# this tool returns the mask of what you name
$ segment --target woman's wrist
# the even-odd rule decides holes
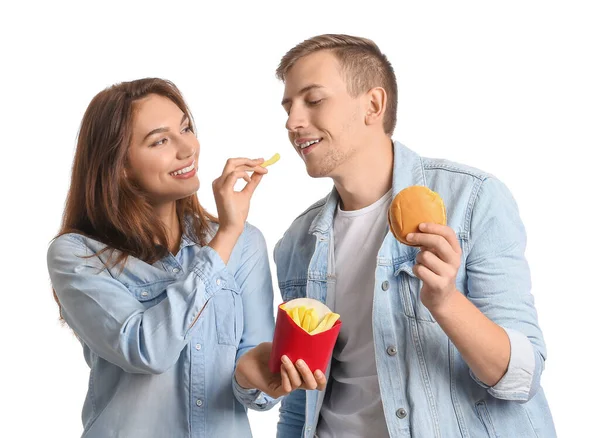
[[[236,370],[234,374],[234,377],[237,383],[242,389],[249,390],[254,389],[250,383],[239,373],[237,367]]]
[[[219,227],[216,234],[224,236],[225,239],[232,240],[237,241],[237,240],[244,230],[244,224],[242,226],[224,225],[219,225]]]
[[[213,239],[208,243],[208,246],[212,247],[219,255],[225,264],[227,264],[237,241],[243,230],[238,231],[234,229],[223,229],[219,228]]]

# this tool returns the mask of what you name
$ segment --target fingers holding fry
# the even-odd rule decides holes
[[[280,160],[280,155],[279,153],[275,153],[270,159],[263,162],[260,166],[263,167],[267,167],[275,163]]]

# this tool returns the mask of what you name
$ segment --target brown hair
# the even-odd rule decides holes
[[[98,93],[91,101],[83,117],[79,131],[70,184],[61,227],[57,237],[67,233],[79,233],[108,245],[104,251],[118,250],[120,254],[113,261],[114,265],[123,264],[130,255],[152,264],[168,254],[168,239],[166,229],[154,213],[146,194],[132,181],[126,177],[127,153],[132,137],[132,122],[135,102],[151,94],[163,96],[175,103],[188,117],[194,132],[193,118],[180,92],[174,84],[166,80],[155,78],[148,78],[127,82],[118,83]],[[205,246],[210,221],[218,221],[201,207],[196,194],[176,201],[176,210],[182,232],[191,240]]]
[[[285,82],[285,75],[299,59],[312,53],[323,50],[330,50],[337,59],[346,78],[348,92],[354,97],[375,87],[382,87],[386,92],[388,101],[384,121],[384,130],[387,135],[392,136],[396,123],[396,118],[398,94],[396,78],[392,65],[374,42],[369,39],[341,34],[324,34],[305,40],[287,52],[283,57],[276,71],[277,78]]]

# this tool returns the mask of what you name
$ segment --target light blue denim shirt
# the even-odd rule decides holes
[[[105,246],[94,240],[75,234],[62,235],[52,243],[48,252],[48,264],[51,280],[61,304],[63,317],[82,343],[85,358],[90,368],[89,386],[82,413],[85,438],[124,437],[128,438],[251,437],[246,407],[265,411],[276,402],[257,390],[242,390],[233,378],[236,361],[244,353],[261,342],[272,340],[274,326],[272,285],[264,236],[255,228],[247,224],[226,266],[216,252],[209,246],[202,247],[183,237],[178,255],[169,255],[151,265],[133,257],[129,258],[123,270],[118,267],[106,269],[107,253],[95,256]]]
[[[550,438],[556,436],[550,411],[540,383],[546,352],[530,288],[530,272],[524,256],[526,237],[516,204],[507,188],[497,179],[476,169],[443,160],[423,158],[396,141],[394,145],[393,194],[411,185],[424,185],[440,194],[446,205],[448,225],[455,231],[463,252],[462,264],[457,277],[457,288],[482,312],[506,331],[511,342],[511,355],[508,371],[494,387],[487,387],[475,377],[455,347],[419,299],[421,282],[412,272],[418,249],[401,244],[388,232],[379,251],[376,263],[373,308],[373,329],[377,371],[386,422],[391,437],[435,438],[446,437],[537,437]],[[312,206],[295,220],[275,248],[275,259],[280,290],[284,301],[300,297],[309,297],[325,302],[328,294],[335,293],[336,277],[328,263],[333,219],[339,196],[334,189],[330,195]],[[324,392],[296,390],[282,401],[277,435],[281,438],[314,437]]]

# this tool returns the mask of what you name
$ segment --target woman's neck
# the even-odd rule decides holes
[[[155,207],[155,212],[157,216],[163,224],[167,232],[168,246],[169,251],[173,254],[177,253],[179,249],[182,231],[180,225],[175,202],[171,202],[166,204],[160,205]]]

